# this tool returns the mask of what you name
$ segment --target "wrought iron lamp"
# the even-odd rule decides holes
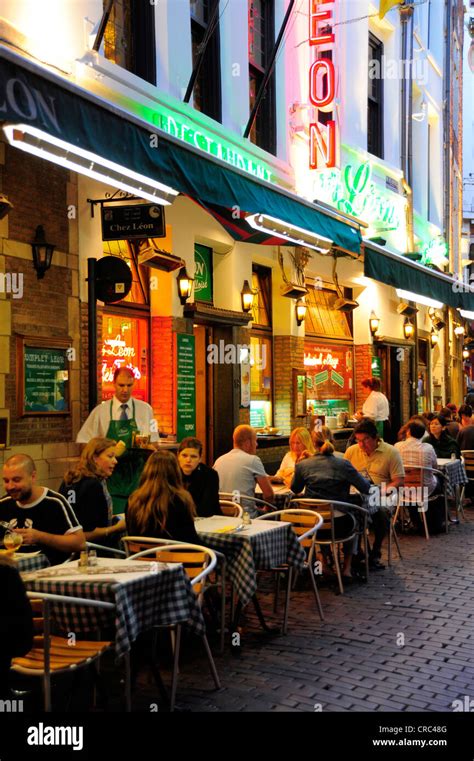
[[[36,229],[35,237],[31,245],[32,246],[33,260],[38,279],[43,279],[46,271],[51,267],[53,253],[56,245],[47,242],[46,239],[44,229],[42,225],[38,225]]]
[[[251,311],[255,294],[249,284],[248,280],[245,280],[243,286],[241,293],[242,311],[248,313]]]
[[[415,332],[415,328],[412,322],[407,318],[404,323],[403,329],[404,331],[404,335],[406,339],[410,339],[413,338]]]
[[[302,299],[298,299],[295,306],[295,312],[297,325],[300,326],[304,321],[306,316],[307,308],[306,304]]]
[[[177,279],[178,293],[181,304],[184,305],[191,294],[193,282],[194,282],[193,278],[190,278],[188,274],[185,265],[179,269]]]

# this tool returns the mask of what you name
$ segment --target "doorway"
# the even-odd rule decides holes
[[[380,359],[381,363],[381,371],[382,391],[386,395],[389,402],[390,412],[391,435],[392,441],[397,441],[397,434],[405,418],[405,411],[406,401],[403,397],[402,388],[405,372],[409,367],[409,356],[410,348],[388,345],[382,345],[377,347],[377,355]]]

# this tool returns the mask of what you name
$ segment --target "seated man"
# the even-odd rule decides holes
[[[375,485],[380,486],[390,493],[404,483],[404,468],[400,454],[395,447],[384,442],[379,436],[374,422],[366,419],[359,423],[354,430],[354,435],[357,443],[347,449],[344,456],[363,475],[368,477]],[[383,568],[379,561],[381,554],[382,543],[387,531],[389,517],[385,508],[381,506],[371,517],[374,531],[374,542],[370,555],[371,568]]]
[[[260,459],[256,454],[257,444],[257,438],[255,430],[247,425],[240,425],[235,428],[233,435],[233,449],[227,453],[218,458],[214,464],[214,468],[219,474],[220,491],[225,492],[238,492],[241,497],[247,496],[251,497],[255,496],[255,486],[257,482],[262,490],[262,498],[270,503],[274,501],[274,493],[269,478]],[[256,516],[257,512],[253,507],[251,503],[247,503],[249,512]],[[242,507],[246,507],[245,500],[242,500]]]
[[[33,645],[33,616],[30,603],[18,571],[6,558],[0,558],[0,601],[2,608],[2,614],[0,618],[0,700],[12,699],[9,688],[10,680],[10,667],[12,658],[26,655]]]
[[[62,495],[36,483],[37,475],[34,462],[28,454],[18,454],[11,457],[3,464],[3,481],[7,495],[0,500],[0,520],[8,524],[11,529],[22,536],[23,545],[27,551],[41,550],[47,557],[52,566],[66,561],[71,553],[79,552],[84,545],[85,539],[82,529],[69,503]]]
[[[188,437],[181,441],[178,451],[178,460],[183,479],[183,484],[192,496],[198,516],[205,517],[222,514],[219,503],[219,477],[216,471],[201,462],[202,444],[198,438]]]

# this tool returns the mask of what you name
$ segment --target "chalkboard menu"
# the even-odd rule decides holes
[[[69,367],[73,356],[69,341],[54,340],[30,339],[21,337],[18,344],[18,375],[19,379],[18,390],[18,415],[45,415],[70,414],[69,397]]]
[[[196,435],[196,400],[195,377],[195,340],[193,335],[185,334],[177,334],[177,437],[179,442],[186,437]]]

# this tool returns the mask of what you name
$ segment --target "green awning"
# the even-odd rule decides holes
[[[172,137],[148,123],[122,111],[115,106],[22,58],[8,49],[0,46],[0,119],[11,124],[27,124],[76,147],[83,149],[154,180],[159,181],[194,199],[230,208],[236,207],[245,212],[266,214],[331,239],[338,247],[354,253],[360,253],[361,236],[359,230],[319,209],[303,199],[232,167],[224,162]],[[159,140],[150,140],[154,134]]]
[[[469,291],[469,286],[443,273],[438,272],[416,262],[406,259],[401,255],[372,243],[367,242],[363,244],[365,249],[364,268],[365,276],[396,288],[407,290],[438,301],[455,308],[474,311],[474,285]]]

